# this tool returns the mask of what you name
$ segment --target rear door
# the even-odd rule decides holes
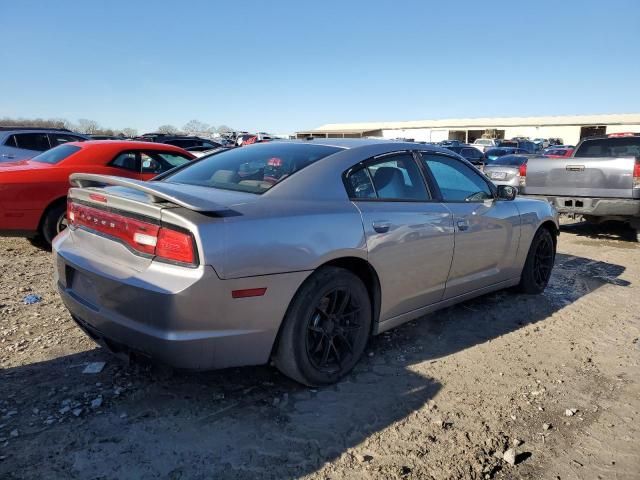
[[[353,202],[361,212],[366,236],[370,262],[379,274],[382,296],[380,319],[384,321],[441,300],[453,256],[453,225],[451,212],[431,195],[413,153],[404,151],[375,157],[352,168],[347,174],[346,182]]]
[[[421,157],[422,163],[438,188],[438,195],[452,214],[455,231],[455,250],[450,274],[447,283],[444,298],[448,299],[516,277],[519,273],[514,266],[520,235],[520,218],[518,210],[514,202],[497,200],[488,182],[480,172],[458,159],[440,153],[422,152]]]

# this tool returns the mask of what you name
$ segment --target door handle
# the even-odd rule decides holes
[[[461,231],[465,231],[469,229],[469,224],[467,220],[459,220],[457,223],[458,229]]]
[[[390,227],[390,222],[386,221],[373,221],[372,225],[374,230],[378,233],[385,233],[389,231]]]

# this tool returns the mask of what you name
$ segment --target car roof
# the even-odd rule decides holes
[[[324,139],[320,138],[311,140],[274,140],[266,143],[268,144],[281,143],[289,143],[328,146],[339,148],[345,150],[354,150],[360,148],[366,148],[376,146],[380,147],[379,151],[383,154],[383,152],[390,152],[404,150],[426,150],[448,154],[455,153],[448,148],[425,142],[414,142],[372,138],[355,138],[351,139],[337,138],[330,138]],[[258,143],[257,145],[264,145],[265,143]],[[239,147],[243,149],[249,147]]]
[[[89,140],[82,142],[67,142],[62,145],[73,145],[85,150],[89,148],[97,148],[115,151],[120,150],[140,150],[145,149],[158,151],[160,150],[178,152],[184,152],[185,150],[179,147],[162,143],[124,140]]]

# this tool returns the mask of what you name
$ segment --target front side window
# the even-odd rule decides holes
[[[426,201],[430,198],[421,174],[412,154],[408,153],[403,153],[372,160],[360,168],[348,174],[348,184],[351,191],[350,197],[356,199],[370,198],[384,200]]]
[[[23,149],[39,151],[44,151],[50,148],[48,137],[46,133],[24,133],[22,134],[16,134],[15,137],[17,143],[17,147]]]
[[[259,144],[244,148],[239,148],[220,152],[205,158],[174,173],[163,179],[164,181],[260,194],[263,193],[303,168],[342,149],[338,147],[314,144],[278,142]]]
[[[423,153],[422,158],[423,163],[431,172],[439,188],[444,201],[447,202],[478,202],[493,198],[493,194],[489,186],[478,172],[464,163],[453,158],[435,154]]]

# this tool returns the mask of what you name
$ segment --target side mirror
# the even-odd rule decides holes
[[[512,186],[504,185],[497,185],[497,195],[499,199],[506,200],[510,201],[515,199],[517,195],[517,188]]]

